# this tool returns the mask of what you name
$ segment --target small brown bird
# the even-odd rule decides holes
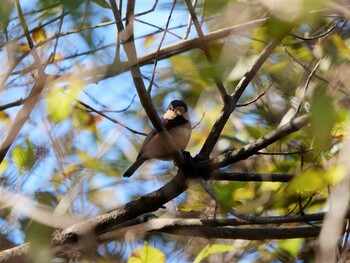
[[[181,100],[173,100],[170,104],[166,112],[162,117],[165,127],[169,133],[172,137],[175,143],[181,151],[184,151],[189,141],[191,134],[192,129],[187,107],[186,103]],[[126,177],[130,177],[142,164],[145,160],[153,159],[170,160],[171,158],[166,148],[161,141],[161,139],[155,130],[153,129],[147,136],[141,147],[139,154],[136,160],[126,171],[123,176]]]

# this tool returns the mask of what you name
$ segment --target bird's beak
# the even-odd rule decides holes
[[[177,113],[171,110],[168,110],[163,116],[163,118],[167,120],[171,120],[175,118],[177,115],[175,114]]]

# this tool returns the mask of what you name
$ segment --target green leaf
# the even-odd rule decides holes
[[[9,21],[9,17],[12,12],[12,10],[14,7],[13,1],[7,0],[2,0],[0,6],[0,30],[3,30],[7,25]]]
[[[20,145],[15,147],[12,152],[12,158],[14,163],[18,169],[19,170],[23,172],[26,171],[30,170],[33,166],[35,162],[35,157],[33,147],[29,141],[26,141],[26,145]]]
[[[228,245],[212,244],[214,245],[209,245],[205,246],[202,250],[197,256],[194,262],[194,263],[198,263],[210,255],[216,253],[224,253],[230,251],[239,247],[242,247],[242,245]]]
[[[300,248],[304,241],[303,239],[298,239],[290,239],[282,240],[278,242],[278,250],[283,250],[288,251],[289,254],[295,257],[297,257],[298,254],[300,250]]]
[[[112,9],[111,8],[110,6],[109,3],[104,0],[93,0],[91,1],[98,5],[104,8]]]
[[[149,246],[147,242],[146,241],[144,246],[132,252],[131,256],[128,260],[128,263],[152,263],[154,262],[161,263],[165,262],[166,257],[165,257],[164,253],[157,249],[153,247]]]
[[[328,94],[325,88],[318,88],[313,97],[311,103],[311,122],[315,136],[315,141],[316,147],[320,148],[324,148],[329,142],[331,138],[331,131],[335,123],[336,115],[331,97]]]
[[[53,87],[50,91],[47,96],[47,110],[52,121],[57,123],[62,121],[70,117],[71,117],[71,108],[73,102],[74,102],[82,87],[82,83],[78,80],[74,79],[69,86],[64,88],[58,87]]]
[[[7,160],[5,159],[1,162],[0,167],[0,173],[2,173],[7,169],[9,164]]]

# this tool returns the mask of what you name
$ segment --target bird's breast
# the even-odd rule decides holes
[[[157,159],[165,159],[163,160],[171,159],[171,157],[168,152],[168,150],[163,144],[159,136],[156,135],[150,140],[144,150],[143,156],[147,158],[148,159],[156,158]],[[191,130],[191,126],[190,122],[187,122],[177,127],[174,127],[168,130],[169,133],[172,137],[175,143],[181,151],[184,151],[190,139],[192,128]]]

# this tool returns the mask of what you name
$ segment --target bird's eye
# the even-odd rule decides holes
[[[182,107],[176,107],[174,111],[177,115],[183,115],[181,114],[185,113],[185,109]]]

